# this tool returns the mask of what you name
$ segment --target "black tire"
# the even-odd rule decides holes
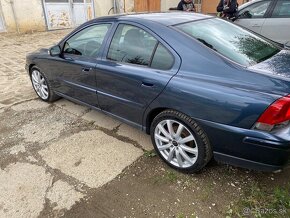
[[[165,110],[156,116],[151,124],[150,131],[151,139],[155,149],[157,153],[166,164],[175,169],[185,173],[194,173],[200,171],[211,159],[213,155],[211,146],[209,142],[208,138],[203,129],[192,119],[186,115],[180,112],[173,110]],[[190,132],[195,139],[196,144],[195,149],[197,148],[198,152],[197,158],[194,164],[188,167],[180,167],[172,164],[162,155],[157,146],[155,139],[155,130],[158,125],[163,121],[164,122],[166,120],[173,120],[178,122],[185,126]]]
[[[33,88],[36,93],[40,99],[46,102],[53,102],[59,99],[60,99],[60,97],[54,93],[54,92],[51,85],[44,72],[42,72],[39,68],[35,67],[32,67],[30,71],[30,78],[32,85]],[[44,79],[47,86],[48,96],[47,98],[44,98],[39,95],[35,88],[33,84],[32,77],[32,72],[34,71],[38,71],[40,74]]]

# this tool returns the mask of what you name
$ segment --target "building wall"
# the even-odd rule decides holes
[[[42,31],[46,30],[46,26],[45,22],[43,9],[41,0],[0,0],[2,7],[3,16],[5,21],[6,30],[9,32],[23,32]],[[14,13],[13,11],[14,8]]]
[[[161,0],[161,11],[168,11],[169,8],[177,7],[177,6],[180,1],[181,0]]]
[[[202,13],[209,13],[214,14],[212,13],[217,13],[216,9],[218,4],[219,4],[220,0],[202,0]],[[238,0],[239,5],[244,4],[242,3],[247,1],[243,0]]]
[[[109,10],[113,7],[113,1],[111,0],[94,0],[95,12],[96,17],[108,15]]]
[[[0,5],[2,9],[5,25],[8,32],[24,32],[44,31],[47,29],[45,15],[43,8],[43,0],[0,0]],[[95,17],[105,16],[109,14],[113,14],[113,0],[93,0],[94,2]],[[220,0],[202,0],[202,13],[216,13],[216,7],[219,1]],[[119,0],[121,7],[121,12],[134,12],[134,0]],[[161,11],[168,11],[169,8],[177,6],[180,0],[155,0],[157,1],[161,1]],[[239,0],[240,5],[244,0]]]

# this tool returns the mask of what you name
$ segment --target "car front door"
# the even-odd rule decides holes
[[[96,67],[96,76],[98,87],[98,97],[101,109],[106,112],[114,115],[134,125],[141,127],[143,114],[148,106],[162,91],[172,77],[178,71],[180,64],[180,60],[177,54],[163,41],[156,35],[149,30],[134,24],[126,23],[120,23],[117,27],[112,39],[107,42],[108,51],[103,54],[103,59]]]
[[[253,31],[260,34],[261,32],[262,27],[265,21],[265,18],[270,10],[271,2],[270,0],[264,0],[266,1],[261,1],[251,4],[248,6],[244,8],[239,11],[237,17],[238,19],[235,20],[236,25],[237,24]]]
[[[265,20],[261,33],[261,34],[266,36],[274,41],[281,43],[286,43],[290,41],[290,0],[278,0],[270,17]]]
[[[110,23],[104,23],[102,24],[95,24],[85,28],[73,35],[64,43],[63,51],[58,61],[54,66],[55,70],[56,86],[55,90],[61,95],[72,98],[95,107],[99,107],[96,90],[96,74],[95,67],[101,52],[104,39],[111,25]]]

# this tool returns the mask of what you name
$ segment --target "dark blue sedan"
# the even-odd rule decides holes
[[[234,165],[266,171],[273,171],[281,169],[288,162],[290,151],[290,51],[277,44],[221,19],[199,14],[185,13],[156,13],[148,14],[125,15],[99,18],[88,22],[79,27],[50,49],[43,49],[27,56],[27,68],[34,90],[43,101],[52,102],[61,97],[83,104],[117,118],[138,128],[151,135],[153,145],[161,158],[170,166],[184,172],[195,172],[200,170],[213,158]]]

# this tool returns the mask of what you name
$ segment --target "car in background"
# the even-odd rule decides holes
[[[152,142],[157,153],[169,166],[184,172],[195,172],[201,170],[214,156],[216,160],[248,168],[271,171],[279,170],[288,162],[290,151],[290,51],[230,22],[215,17],[193,13],[180,12],[176,13],[161,13],[122,15],[95,19],[83,24],[50,49],[42,49],[27,56],[26,68],[36,94],[44,101],[52,102],[61,97],[83,104],[112,116],[136,127],[151,135]]]
[[[264,36],[276,42],[284,44],[288,43],[290,40],[290,0],[255,0],[244,4],[240,6],[233,22],[246,28]]]

